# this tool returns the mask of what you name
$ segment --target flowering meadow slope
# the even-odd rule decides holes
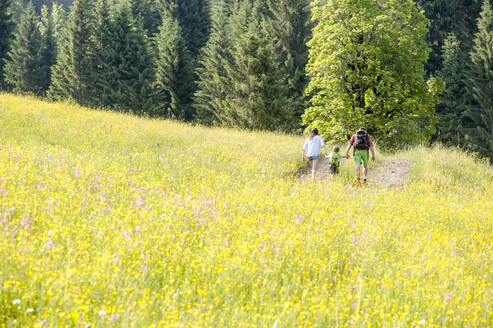
[[[493,320],[492,307],[493,169],[462,154],[457,154],[464,163],[459,169],[442,167],[444,160],[454,162],[447,149],[420,149],[404,154],[415,159],[414,181],[400,190],[372,190],[351,187],[341,180],[309,183],[289,176],[299,168],[301,137],[193,127],[175,122],[145,119],[108,112],[95,111],[60,103],[46,103],[31,98],[0,94],[0,327],[361,327],[487,327]]]

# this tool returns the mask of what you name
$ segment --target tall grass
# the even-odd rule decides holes
[[[303,137],[193,127],[170,121],[150,120],[113,113],[89,110],[61,103],[48,103],[1,93],[0,97],[0,326],[101,327],[346,327],[352,326],[393,327],[487,327],[492,320],[491,304],[492,290],[491,250],[493,201],[491,180],[484,181],[492,172],[486,166],[466,179],[475,184],[458,187],[448,179],[447,185],[425,177],[399,190],[373,190],[350,187],[340,179],[313,183],[288,176],[299,169]],[[431,176],[442,176],[441,167],[432,166]],[[405,154],[417,157],[425,149]],[[423,169],[417,169],[414,177],[424,176]],[[479,165],[466,160],[467,168]]]
[[[476,158],[462,150],[455,148],[436,145],[432,147],[419,146],[398,155],[414,159],[414,165],[410,176],[415,180],[423,181],[439,188],[445,187],[458,187],[462,188],[475,187],[486,188],[491,187],[493,180],[493,167],[486,161]]]

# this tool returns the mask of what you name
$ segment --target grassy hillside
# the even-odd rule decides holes
[[[459,152],[446,149],[416,149],[400,155],[415,158],[414,180],[402,190],[371,190],[349,187],[342,178],[324,182],[305,182],[289,176],[298,169],[303,139],[298,137],[195,127],[168,121],[151,120],[0,94],[0,327],[48,326],[105,327],[332,327],[336,326],[429,327],[486,327],[493,319],[491,305],[493,283],[491,242],[493,235],[493,169]]]
[[[432,148],[422,147],[418,147],[397,155],[403,157],[412,158],[415,164],[412,171],[412,178],[415,180],[423,181],[437,188],[457,188],[461,189],[468,188],[479,188],[483,190],[491,188],[493,181],[493,167],[488,165],[486,161],[474,158],[463,151],[455,148],[447,148],[437,145]]]

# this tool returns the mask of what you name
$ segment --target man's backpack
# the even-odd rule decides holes
[[[369,140],[368,135],[366,132],[366,131],[361,130],[356,132],[356,138],[353,145],[355,150],[368,150],[369,148]]]

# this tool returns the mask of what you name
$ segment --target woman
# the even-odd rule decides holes
[[[315,172],[317,169],[320,158],[321,148],[323,148],[326,156],[327,156],[327,152],[324,141],[323,141],[322,137],[318,135],[318,129],[314,127],[311,131],[310,136],[306,140],[303,147],[302,152],[302,160],[305,161],[305,152],[307,152],[308,161],[312,164],[312,172],[311,179],[314,180]]]

